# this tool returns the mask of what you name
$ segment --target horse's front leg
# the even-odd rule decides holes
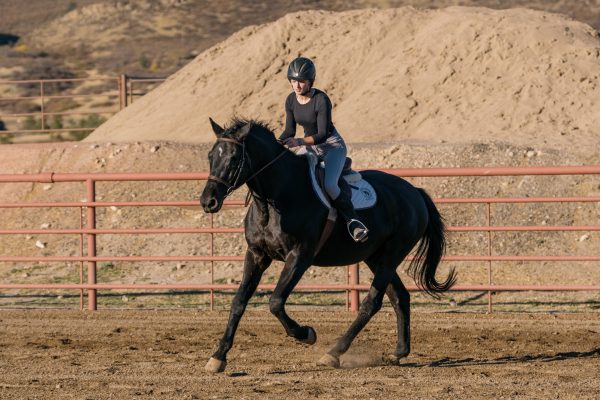
[[[255,249],[251,250],[246,251],[244,270],[242,281],[232,302],[228,323],[223,336],[219,343],[218,348],[205,366],[206,370],[212,372],[223,372],[226,366],[226,356],[233,344],[233,340],[240,320],[246,308],[248,302],[254,293],[259,283],[264,271],[268,268],[271,263],[272,259],[260,251]]]
[[[288,336],[290,336],[303,343],[308,344],[314,344],[317,338],[315,330],[309,326],[301,326],[287,315],[285,308],[285,304],[292,291],[311,264],[312,260],[311,252],[294,250],[289,253],[280,277],[269,302],[270,310],[282,324]]]

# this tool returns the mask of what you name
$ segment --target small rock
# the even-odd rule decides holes
[[[25,272],[26,273],[22,273],[21,276],[22,278],[26,278],[30,276],[29,273]]]
[[[43,229],[47,229],[52,225],[49,223],[44,223],[40,225],[40,228]]]
[[[97,144],[92,144],[91,146],[90,144],[90,149],[95,149],[99,147],[99,145]]]
[[[125,295],[122,296],[122,301],[124,302],[128,302],[129,300],[129,298]]]
[[[152,146],[150,150],[151,153],[154,153],[158,151],[160,147],[161,146],[155,145],[157,146]]]
[[[515,156],[514,155],[514,152],[510,151],[509,153],[508,151],[508,156],[511,157]]]
[[[47,248],[46,247],[46,243],[43,242],[39,240],[37,242],[36,240],[35,246],[41,249]]]
[[[116,211],[119,209],[115,206],[111,206],[110,209],[112,211]]]
[[[48,185],[44,185],[43,188],[44,191],[50,190],[52,188],[52,184],[46,184]]]
[[[58,299],[60,300],[63,299],[63,295],[58,295],[57,298]]]
[[[31,240],[33,237],[29,235],[27,235],[23,238],[25,238],[25,240]]]
[[[582,242],[589,239],[590,236],[587,234],[583,234],[585,235],[580,236],[578,240],[580,242]]]
[[[531,150],[530,150],[526,152],[526,157],[530,158],[536,155],[535,151]]]
[[[455,307],[457,306],[457,302],[455,300],[451,300],[450,299],[449,304],[451,307]]]
[[[62,387],[62,385],[60,384],[56,384],[55,388],[56,386],[56,389],[61,389]]]
[[[181,269],[185,268],[186,264],[182,263],[177,263],[176,268],[177,270],[181,270]]]
[[[228,278],[227,280],[227,284],[232,284],[234,283],[234,279],[232,278]]]

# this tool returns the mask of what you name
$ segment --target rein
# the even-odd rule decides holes
[[[221,178],[213,175],[209,175],[207,179],[220,183],[227,187],[227,191],[225,197],[228,197],[235,190],[256,177],[263,171],[274,163],[279,159],[285,154],[287,150],[285,149],[272,160],[250,176],[245,182],[238,184],[246,159],[245,141],[239,141],[235,139],[231,138],[218,138],[216,142],[225,142],[232,143],[238,146],[242,146],[242,159],[236,168],[236,175],[234,183],[232,184]]]

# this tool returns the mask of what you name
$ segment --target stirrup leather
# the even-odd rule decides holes
[[[368,232],[369,232],[365,225],[360,221],[356,219],[350,219],[347,223],[347,229],[349,234],[353,239],[356,242],[363,242],[367,240],[368,236]],[[350,225],[354,222],[355,222],[360,225],[359,226],[358,228],[359,232],[355,235],[350,229]],[[357,229],[353,230],[356,231]]]

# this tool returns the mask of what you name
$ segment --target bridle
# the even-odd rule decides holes
[[[229,196],[234,191],[257,176],[268,167],[274,163],[288,151],[285,149],[271,161],[254,173],[242,183],[238,183],[241,177],[244,165],[246,162],[247,154],[245,146],[245,141],[240,141],[232,138],[220,137],[216,142],[225,142],[234,144],[242,147],[242,159],[238,164],[236,168],[235,177],[233,184],[221,178],[214,175],[209,175],[207,179],[212,180],[223,185],[227,188],[225,198]],[[248,162],[251,162],[248,157]],[[252,168],[250,163],[250,168]]]

